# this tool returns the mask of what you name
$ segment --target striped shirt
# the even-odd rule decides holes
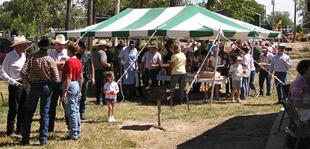
[[[49,55],[48,57],[47,51],[42,50],[38,50],[40,51],[34,53],[28,58],[27,59],[21,71],[21,78],[22,76],[23,80],[27,80],[31,83],[35,83],[54,82],[60,82],[60,79],[56,63],[55,62]]]
[[[271,72],[275,71],[276,72],[288,72],[289,68],[292,66],[292,62],[290,58],[287,54],[284,53],[281,55],[278,54],[276,55],[272,58],[271,65],[269,71]]]

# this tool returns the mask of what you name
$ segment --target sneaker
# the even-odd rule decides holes
[[[116,121],[113,115],[111,118],[112,123],[113,122],[115,122]]]
[[[113,122],[112,117],[108,117],[108,120],[106,120],[110,123]]]

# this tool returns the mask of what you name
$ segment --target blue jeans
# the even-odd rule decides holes
[[[250,84],[249,85],[250,89],[254,90],[255,91],[256,91],[256,87],[254,83],[255,76],[256,74],[255,70],[253,71],[251,71],[250,76]]]
[[[171,75],[171,79],[169,87],[170,89],[175,90],[176,85],[178,82],[179,86],[178,101],[174,101],[174,103],[179,102],[179,103],[184,101],[185,89],[186,84],[185,77],[186,79],[186,74],[180,74],[176,75]]]
[[[241,93],[240,98],[244,100],[244,98],[245,100],[248,95],[249,88],[248,85],[248,81],[249,77],[244,77],[242,78],[242,82]]]
[[[259,83],[260,91],[260,95],[264,95],[264,83],[266,79],[266,84],[267,88],[266,86],[267,94],[265,95],[270,95],[271,87],[271,79],[269,77],[269,73],[267,71],[263,70],[261,70],[259,74]]]
[[[49,114],[48,113],[50,108],[50,104],[52,91],[48,83],[32,83],[31,86],[30,93],[29,91],[28,97],[25,102],[24,115],[24,120],[22,128],[22,143],[29,143],[29,139],[31,128],[32,119],[34,114],[35,113],[39,98],[40,98],[40,126],[39,130],[40,132],[39,139],[40,143],[44,143],[48,140],[48,136]]]
[[[282,84],[277,80],[275,79],[276,88],[278,97],[278,100],[279,102],[283,100],[286,100],[287,96],[285,92],[284,94],[283,88],[283,84]],[[275,76],[285,84],[287,84],[287,72],[275,72]]]
[[[54,130],[54,128],[57,110],[56,111],[58,103],[58,102],[62,95],[63,91],[62,83],[52,83],[50,84],[52,91],[51,100],[50,104],[49,117],[49,132],[55,131]]]
[[[87,97],[88,85],[90,81],[89,80],[86,76],[83,77],[82,86],[81,92],[80,103],[80,115],[83,116],[85,112],[85,108],[86,102]]]
[[[80,137],[81,131],[81,127],[80,129],[81,122],[79,108],[79,97],[80,89],[79,85],[77,81],[72,81],[68,90],[67,97],[67,101],[64,102],[65,108],[65,113],[69,120],[69,135],[71,139],[77,139]]]

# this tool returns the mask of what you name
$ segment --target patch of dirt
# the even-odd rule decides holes
[[[226,148],[237,149],[246,149],[250,148],[257,149],[262,149],[265,147],[272,124],[277,114],[264,114],[266,115],[242,116],[225,119],[211,120],[205,120],[189,122],[183,122],[179,120],[167,120],[163,121],[163,127],[167,131],[162,131],[151,126],[157,122],[126,121],[120,126],[122,131],[121,132],[138,142],[139,148],[174,148],[185,149],[189,148],[200,149],[198,148],[207,149],[222,149]]]

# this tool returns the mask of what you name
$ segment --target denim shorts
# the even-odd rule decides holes
[[[113,99],[105,98],[105,102],[108,103],[117,103],[117,99],[115,98]]]
[[[234,88],[238,88],[242,87],[242,80],[232,80],[232,87]]]

